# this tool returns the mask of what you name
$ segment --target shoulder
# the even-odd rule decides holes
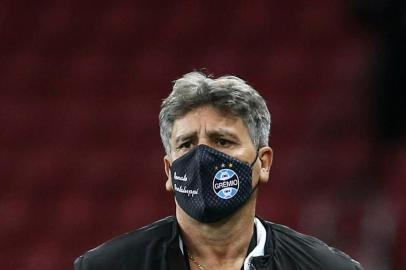
[[[268,228],[271,228],[274,247],[274,256],[279,257],[282,263],[291,264],[297,264],[299,263],[308,267],[304,269],[318,269],[341,270],[363,270],[359,263],[343,252],[333,247],[328,246],[327,244],[315,237],[303,234],[292,229],[286,226],[269,222],[265,222]]]
[[[173,216],[168,217],[141,228],[118,236],[102,244],[97,247],[86,252],[75,260],[74,265],[76,270],[89,270],[118,269],[130,265],[138,265],[145,262],[146,254],[153,252],[158,256],[162,251],[162,247],[170,242],[174,232],[174,227],[177,226],[176,220]]]

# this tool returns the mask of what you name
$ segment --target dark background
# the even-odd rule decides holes
[[[270,143],[276,153],[270,183],[261,187],[258,209],[259,216],[316,236],[350,254],[369,270],[404,269],[406,265],[405,207],[406,167],[405,115],[405,6],[404,1],[303,1],[132,1],[92,2],[74,1],[0,1],[0,269],[71,269],[74,258],[112,237],[174,213],[173,196],[164,190],[163,149],[159,136],[158,117],[161,101],[170,93],[173,80],[190,71],[203,68],[216,76],[231,74],[243,77],[267,99],[272,115],[273,125]]]

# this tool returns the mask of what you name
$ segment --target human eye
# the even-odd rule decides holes
[[[177,146],[176,150],[178,151],[186,149],[188,149],[192,146],[192,142],[190,141],[186,141],[184,142],[183,142],[179,145]]]
[[[217,141],[217,145],[221,146],[222,147],[228,147],[232,145],[233,143],[232,141],[224,138],[218,138]]]

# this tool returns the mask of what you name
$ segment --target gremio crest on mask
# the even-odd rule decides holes
[[[237,194],[239,187],[239,180],[238,176],[233,170],[229,169],[221,169],[216,173],[214,178],[213,181],[213,190],[217,196],[223,199],[229,199],[233,197]]]

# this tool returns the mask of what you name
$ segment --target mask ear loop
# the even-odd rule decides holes
[[[256,153],[255,159],[254,160],[251,164],[250,167],[252,171],[252,168],[259,156],[259,148],[258,146]],[[254,188],[252,188],[251,194],[255,192],[255,190],[258,188],[259,184],[259,180],[257,184]]]
[[[256,161],[259,156],[259,148],[257,148],[256,155],[254,160],[250,165],[251,170]]]

